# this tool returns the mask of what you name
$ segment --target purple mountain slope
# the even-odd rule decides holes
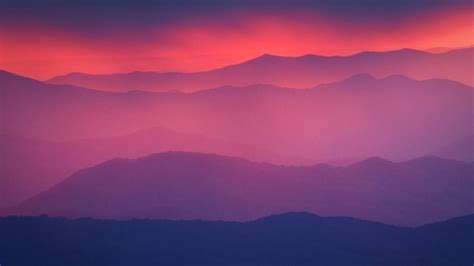
[[[399,163],[395,163],[378,158],[372,158],[344,167],[335,167],[327,165],[318,165],[306,167],[288,167],[247,161],[237,158],[206,154],[175,152],[168,152],[135,159],[117,159],[77,172],[59,184],[11,209],[9,214],[33,215],[44,214],[56,216],[125,219],[141,217],[180,219],[205,219],[246,220],[274,213],[292,211],[309,211],[331,216],[345,215],[400,225],[418,225],[474,212],[472,188],[474,184],[474,164],[431,157],[425,157]]]
[[[273,152],[255,149],[239,143],[228,142],[199,135],[179,133],[165,128],[153,128],[122,136],[99,139],[86,139],[74,141],[62,142],[43,141],[4,135],[0,136],[1,157],[0,172],[0,207],[11,206],[51,187],[76,171],[117,157],[136,157],[154,153],[173,150],[178,151],[209,152],[246,158],[257,161],[266,161],[276,163],[302,163],[305,159],[281,156]],[[308,164],[312,161],[308,160]]]

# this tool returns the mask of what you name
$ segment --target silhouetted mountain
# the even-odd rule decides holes
[[[13,206],[30,197],[49,188],[80,169],[87,167],[118,157],[136,157],[164,151],[177,151],[208,152],[241,157],[256,161],[264,161],[276,163],[302,163],[305,159],[294,157],[285,157],[269,151],[254,149],[246,145],[208,138],[200,135],[179,133],[165,128],[152,128],[127,135],[102,139],[85,139],[76,141],[56,142],[37,140],[14,136],[0,135],[1,158],[0,169],[0,207]]]
[[[271,84],[284,87],[307,88],[322,83],[332,82],[343,79],[358,73],[369,73],[379,78],[397,73],[419,79],[442,78],[455,80],[473,86],[474,82],[472,78],[472,63],[474,59],[473,47],[436,54],[409,49],[383,52],[364,52],[350,56],[327,56],[308,55],[297,57],[288,57],[265,55],[239,64],[205,72],[187,73],[171,73],[137,72],[114,74],[95,74],[73,73],[62,76],[58,76],[48,81],[57,84],[70,84],[90,88],[114,91],[142,90],[157,91],[167,91],[172,90],[193,91],[226,85],[243,86],[255,84]]]
[[[79,95],[83,93],[87,93],[90,94],[94,93],[102,95],[108,94],[106,92],[93,90],[89,88],[83,88],[75,86],[69,85],[58,85],[52,86],[43,82],[22,76],[17,75],[0,69],[0,76],[1,92],[7,94],[2,96],[8,96],[12,93],[23,94],[29,93],[28,94],[34,93],[38,95],[44,95],[56,93],[61,94],[67,93]]]
[[[241,143],[259,150],[270,150],[287,157],[294,156],[322,161],[343,158],[364,158],[375,155],[394,160],[404,160],[432,153],[437,148],[473,133],[473,108],[474,88],[444,79],[418,81],[402,76],[391,76],[381,79],[376,79],[368,75],[357,75],[342,81],[319,86],[315,88],[302,90],[280,88],[267,85],[256,85],[245,87],[223,87],[191,93],[149,93],[143,92],[113,93],[90,91],[73,87],[50,85],[33,81],[27,84],[21,82],[0,87],[3,95],[3,118],[2,131],[10,135],[20,135],[32,138],[55,140],[107,137],[129,134],[142,129],[159,126],[182,132],[198,134],[235,143]]]
[[[474,184],[474,163],[469,163],[446,160],[434,157],[426,157],[400,163],[393,163],[376,157],[345,167],[335,167],[327,165],[319,165],[308,167],[288,167],[248,161],[224,156],[177,152],[167,152],[137,159],[115,159],[91,168],[79,171],[51,189],[28,200],[10,210],[9,214],[38,215],[42,214],[71,217],[89,217],[118,219],[143,218],[248,220],[278,212],[297,211],[308,211],[328,215],[346,215],[394,224],[407,225],[422,224],[474,212],[472,188]]]
[[[59,218],[37,217],[16,217],[0,218],[0,251],[2,263],[9,265],[130,265],[288,265],[389,265],[420,266],[445,265],[454,266],[469,265],[474,259],[472,241],[474,229],[474,215],[465,216],[438,223],[412,228],[391,226],[347,217],[322,217],[306,213],[290,213],[264,218],[247,223],[229,222],[147,220],[116,221],[85,219],[71,220]]]

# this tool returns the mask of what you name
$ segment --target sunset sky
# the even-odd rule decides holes
[[[57,75],[72,72],[103,73],[138,71],[201,71],[241,62],[266,53],[289,56],[309,54],[334,55],[347,55],[367,50],[383,51],[404,48],[426,49],[438,47],[462,47],[471,46],[473,42],[473,16],[474,6],[471,0],[461,1],[376,1],[372,0],[352,1],[271,1],[215,1],[114,1],[110,0],[98,1],[4,0],[0,4],[0,69],[39,79],[47,79]]]

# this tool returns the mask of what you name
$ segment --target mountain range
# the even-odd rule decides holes
[[[409,49],[381,52],[364,52],[349,56],[329,56],[308,55],[297,57],[285,57],[265,54],[259,57],[236,65],[232,65],[209,71],[190,73],[173,72],[169,73],[145,72],[138,72],[111,74],[95,74],[75,73],[54,77],[46,82],[57,84],[68,84],[95,89],[113,91],[145,90],[150,91],[170,91],[174,90],[187,91],[193,91],[228,85],[237,86],[246,86],[256,84],[271,84],[277,86],[299,88],[308,88],[323,83],[335,82],[359,73],[368,73],[378,78],[396,74],[405,75],[417,79],[428,79],[435,78],[449,79],[473,86],[472,63],[474,59],[474,48],[470,47],[441,53],[431,53],[424,51]]]
[[[49,188],[80,169],[92,166],[107,160],[119,157],[133,158],[159,152],[175,150],[180,151],[209,152],[246,158],[257,161],[264,161],[276,163],[301,163],[306,161],[302,158],[285,157],[270,151],[260,150],[238,143],[227,142],[222,140],[208,138],[202,135],[181,133],[164,128],[157,127],[139,131],[128,135],[105,138],[73,140],[60,142],[40,140],[8,135],[0,135],[1,158],[0,169],[0,207],[13,206],[32,196]],[[308,164],[313,163],[307,159]]]
[[[253,85],[244,87],[226,86],[189,93],[172,92],[156,93],[137,91],[118,93],[94,90],[68,85],[54,85],[0,71],[1,116],[0,125],[1,162],[0,169],[0,208],[14,205],[56,184],[78,170],[118,157],[135,157],[170,150],[214,153],[285,165],[309,165],[319,162],[344,162],[343,165],[375,155],[397,161],[403,161],[429,154],[451,159],[472,162],[474,151],[472,142],[474,120],[473,113],[474,88],[449,80],[435,79],[419,81],[398,75],[377,79],[367,74],[355,75],[347,79],[306,89],[283,88],[270,85]]]
[[[453,266],[470,265],[474,259],[474,249],[472,243],[474,228],[474,215],[465,216],[413,228],[399,227],[345,217],[323,217],[308,213],[287,213],[262,218],[246,223],[232,222],[145,220],[116,221],[87,219],[70,220],[61,218],[37,217],[14,217],[0,218],[0,258],[4,264],[23,266],[35,264],[48,265],[190,265],[238,265],[245,266],[268,265],[326,265],[330,266],[355,265],[376,266],[380,265],[431,266]]]
[[[123,93],[115,93],[91,90],[67,85],[52,85],[2,72],[0,78],[2,98],[2,134],[56,141],[115,137],[154,127],[164,127],[179,132],[202,135],[208,138],[243,144],[257,150],[272,151],[283,156],[306,158],[319,161],[329,158],[364,158],[376,155],[393,160],[405,160],[436,152],[441,147],[473,134],[473,110],[474,88],[453,81],[437,79],[419,81],[402,76],[394,76],[378,79],[366,74],[356,75],[342,81],[301,90],[276,87],[269,85],[254,85],[246,87],[222,87],[191,93],[168,92],[164,93],[150,93],[138,91]]]
[[[321,164],[313,166],[292,167],[253,162],[237,158],[208,154],[177,152],[166,152],[136,159],[115,159],[77,172],[50,189],[31,198],[8,210],[4,215],[39,215],[43,214],[75,218],[84,217],[115,219],[148,218],[224,220],[249,220],[275,213],[294,211],[307,211],[329,216],[344,215],[398,225],[418,225],[474,213],[472,188],[474,184],[474,164],[431,157],[426,157],[395,163],[379,158],[372,158],[344,167],[338,167]]]

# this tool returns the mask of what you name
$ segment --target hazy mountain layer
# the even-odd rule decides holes
[[[234,220],[247,220],[274,213],[292,211],[308,211],[332,216],[344,215],[399,225],[417,225],[441,220],[474,212],[472,188],[474,184],[474,164],[431,157],[421,158],[399,163],[395,163],[378,158],[372,158],[344,167],[335,167],[327,165],[319,165],[304,167],[288,167],[248,161],[231,157],[195,153],[167,152],[133,160],[121,159],[112,160],[88,169],[81,170],[47,191],[32,198],[11,209],[9,213],[32,215],[46,214],[55,216],[109,218],[114,219],[147,218]]]
[[[270,55],[265,55],[239,64],[205,72],[187,73],[176,73],[137,72],[99,75],[80,73],[74,73],[55,77],[47,82],[58,84],[67,84],[96,89],[112,91],[146,90],[151,91],[168,91],[172,90],[193,91],[226,85],[243,86],[255,84],[272,84],[278,86],[300,88],[312,87],[318,84],[338,81],[359,73],[369,73],[379,78],[395,74],[401,74],[417,79],[445,78],[457,81],[473,86],[472,63],[474,59],[474,48],[466,48],[440,53],[431,53],[422,51],[407,49],[383,52],[364,52],[350,56],[328,56],[308,55],[297,57],[286,57]]]
[[[2,133],[50,140],[70,140],[88,138],[105,138],[127,134],[148,128],[160,126],[180,132],[198,134],[235,143],[240,143],[258,150],[268,150],[287,157],[299,157],[319,161],[329,158],[364,158],[376,155],[395,160],[404,160],[432,153],[442,147],[464,137],[473,135],[473,106],[474,89],[456,82],[445,80],[416,81],[402,76],[392,76],[382,79],[376,79],[369,75],[357,75],[343,81],[304,90],[285,89],[266,85],[254,85],[246,87],[223,87],[189,94],[179,93],[148,93],[142,92],[114,93],[94,91],[73,87],[47,84],[12,75],[4,72],[1,76],[2,108]]]

